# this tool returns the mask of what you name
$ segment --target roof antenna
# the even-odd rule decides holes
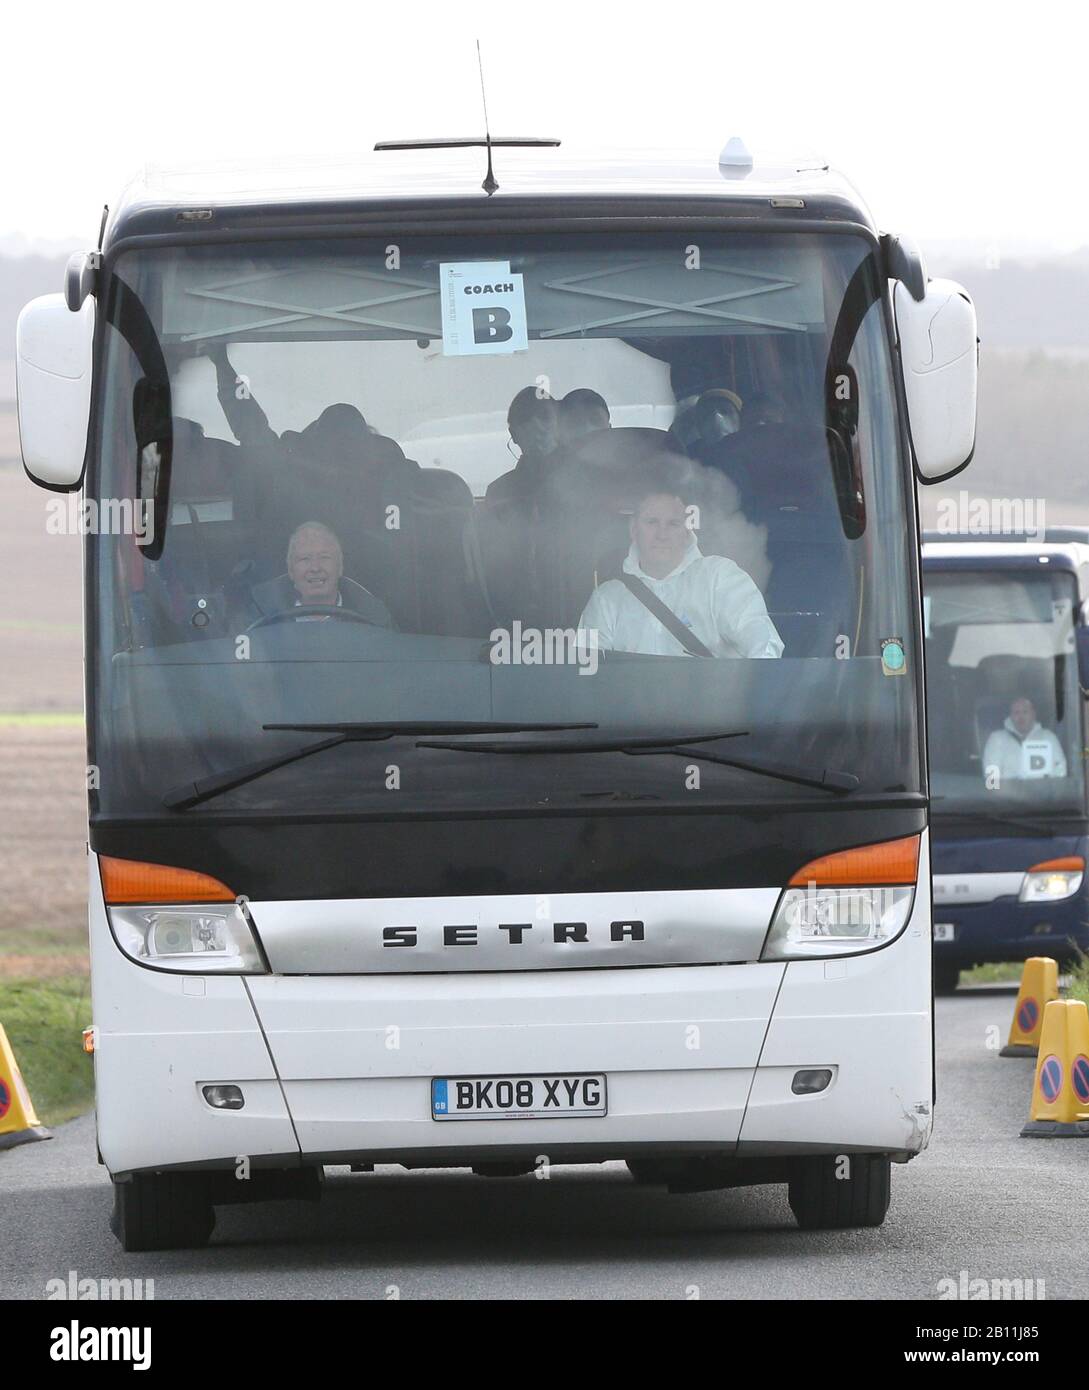
[[[486,101],[486,95],[480,43],[479,38],[476,42],[481,88],[485,130],[485,138],[487,150],[487,169],[485,178],[481,186],[484,191],[490,196],[498,189],[499,185],[494,175],[492,161],[492,148]]]

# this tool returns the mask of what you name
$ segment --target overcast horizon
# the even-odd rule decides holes
[[[704,2],[679,6],[655,24],[557,0],[541,15],[489,3],[466,4],[453,11],[425,0],[408,25],[394,18],[349,17],[325,0],[313,0],[301,25],[299,11],[279,1],[254,12],[193,0],[168,44],[147,49],[147,10],[128,0],[100,6],[92,34],[86,10],[65,2],[10,16],[0,103],[8,138],[0,200],[0,242],[94,243],[101,209],[142,165],[320,155],[338,157],[368,150],[376,138],[480,132],[483,124],[474,40],[482,39],[492,133],[556,134],[570,147],[689,148],[713,158],[730,135],[741,135],[753,150],[814,152],[851,178],[883,227],[931,244],[971,243],[1011,256],[1070,252],[1089,244],[1089,197],[1081,177],[1085,18],[1073,5],[1046,0],[1034,8],[1032,26],[1001,24],[983,4],[942,5],[931,1],[884,13],[854,0],[818,14],[795,0],[739,17]]]

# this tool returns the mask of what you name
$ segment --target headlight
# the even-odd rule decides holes
[[[142,964],[164,969],[211,973],[232,972],[265,973],[266,967],[251,928],[238,905],[213,904],[188,907],[172,906],[110,907],[109,914],[115,937],[123,952]]]
[[[804,864],[791,878],[778,903],[762,953],[762,959],[802,959],[861,953],[888,944],[904,930],[910,915],[917,878],[921,836],[915,835],[831,853]]]
[[[822,888],[815,886],[787,888],[780,899],[762,955],[762,959],[793,959],[855,953],[888,943],[902,932],[909,918],[914,891],[912,886]]]
[[[255,933],[235,894],[225,883],[202,872],[167,865],[99,856],[104,899],[116,942],[127,955],[144,965],[157,969],[202,973],[268,973]]]
[[[1062,858],[1043,862],[1031,867],[1026,873],[1020,889],[1019,901],[1032,904],[1046,904],[1068,898],[1076,894],[1082,885],[1085,861],[1079,856],[1069,856]]]

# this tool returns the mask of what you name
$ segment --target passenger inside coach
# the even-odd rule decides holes
[[[563,444],[571,445],[596,432],[610,427],[611,419],[608,404],[599,393],[589,388],[576,388],[567,393],[559,403],[559,420],[560,438]]]
[[[348,425],[356,425],[360,430],[370,431],[365,419],[356,407],[343,403],[327,407],[302,431],[288,430],[279,435],[271,428],[266,413],[251,393],[247,379],[236,372],[230,361],[226,345],[219,343],[210,346],[207,354],[216,371],[218,400],[232,432],[241,445],[266,445],[280,443],[290,448],[302,442],[317,443],[330,427],[342,430]]]
[[[692,404],[679,411],[670,428],[670,433],[686,453],[702,460],[723,439],[737,432],[741,428],[742,400],[736,393],[726,388],[712,388],[703,392]]]
[[[762,529],[740,514],[735,489],[703,454],[736,433],[741,420],[740,397],[722,386],[703,390],[672,427],[614,427],[607,399],[589,386],[576,386],[558,400],[532,384],[516,392],[506,413],[511,442],[520,452],[516,466],[492,480],[479,506],[459,473],[409,460],[395,440],[377,433],[360,409],[345,400],[326,406],[303,429],[278,432],[231,362],[232,347],[220,342],[206,353],[215,366],[217,397],[238,443],[234,491],[248,479],[253,536],[234,549],[236,572],[218,593],[230,590],[233,608],[256,618],[285,596],[284,538],[305,521],[334,530],[341,574],[346,570],[402,632],[476,636],[494,621],[570,625],[599,585],[620,573],[630,542],[632,506],[651,486],[660,486],[679,456],[685,464],[686,494],[699,506],[701,559],[719,557],[762,586],[768,576]],[[641,409],[660,408],[661,386],[642,385],[626,394],[620,377],[616,398]],[[772,398],[753,395],[742,432],[779,414]]]
[[[768,425],[783,425],[787,423],[787,410],[784,400],[777,393],[769,391],[762,391],[752,394],[742,404],[740,427],[742,431],[748,431],[756,427]]]
[[[355,405],[342,401],[326,406],[306,427],[277,434],[243,378],[234,371],[226,345],[218,344],[207,353],[215,365],[218,400],[240,445],[247,473],[257,481],[263,502],[263,524],[251,556],[238,565],[233,587],[246,593],[270,575],[282,579],[282,537],[307,519],[335,529],[343,543],[343,566],[387,606],[399,626],[410,631],[454,633],[474,625],[476,607],[465,571],[462,535],[472,510],[472,494],[461,476],[439,467],[424,468],[406,456],[397,441],[378,432]]]
[[[511,440],[520,452],[515,467],[494,480],[485,491],[488,503],[532,503],[539,489],[548,460],[553,456],[560,442],[560,422],[557,402],[547,392],[541,393],[536,387],[528,386],[517,392],[508,409],[507,422]]]

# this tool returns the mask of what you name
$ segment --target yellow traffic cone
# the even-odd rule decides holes
[[[4,1029],[0,1025],[0,1151],[20,1144],[52,1138],[50,1132],[41,1126]]]
[[[1048,1003],[1045,1010],[1029,1121],[1021,1131],[1022,1137],[1089,1137],[1089,1009],[1083,1001],[1055,1000]]]
[[[1057,962],[1050,958],[1037,957],[1026,959],[1007,1045],[1001,1049],[1000,1056],[1007,1057],[1037,1056],[1044,1011],[1048,1002],[1059,998]]]

